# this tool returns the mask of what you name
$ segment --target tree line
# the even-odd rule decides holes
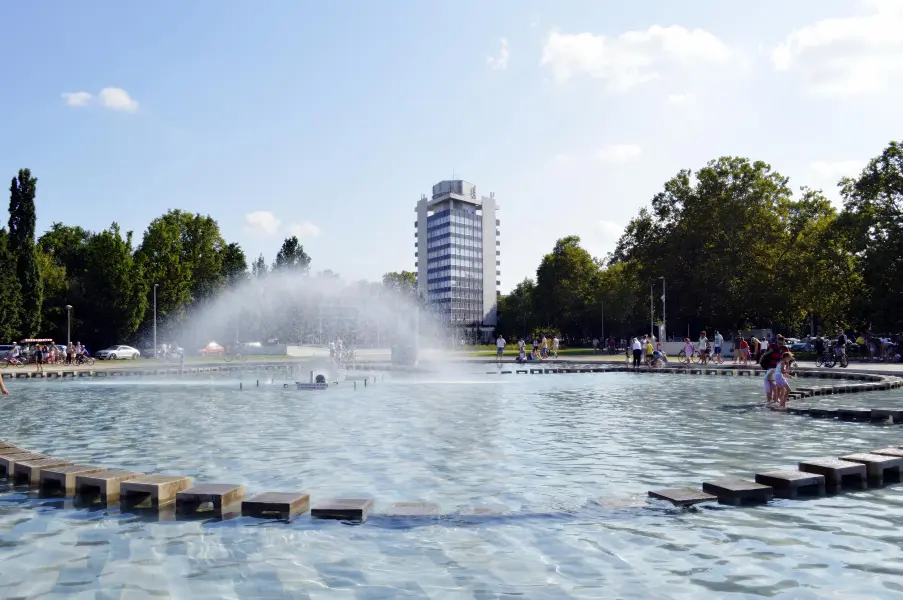
[[[542,260],[533,279],[526,279],[499,301],[499,333],[513,337],[547,331],[585,339],[606,334],[626,336],[649,331],[651,317],[659,324],[664,310],[669,334],[676,337],[718,327],[722,332],[764,327],[795,334],[833,333],[836,327],[890,333],[903,331],[903,165],[903,142],[893,141],[856,176],[837,182],[843,206],[837,210],[820,190],[802,187],[795,194],[788,178],[764,162],[729,156],[712,160],[696,171],[685,169],[677,173],[627,225],[613,252],[604,258],[594,258],[581,245],[578,236],[563,237]],[[666,304],[661,301],[663,283],[667,283]]]
[[[10,342],[32,337],[48,337],[64,343],[71,316],[72,338],[96,348],[116,343],[136,343],[152,329],[155,291],[158,328],[176,330],[195,311],[214,301],[223,291],[252,277],[264,277],[268,272],[286,270],[309,272],[311,260],[296,237],[286,238],[270,266],[261,255],[249,265],[240,244],[225,241],[214,218],[172,209],[150,223],[139,241],[114,222],[105,230],[93,232],[77,226],[56,222],[39,237],[35,237],[37,180],[28,169],[21,169],[11,182],[8,228],[0,228],[0,342]]]

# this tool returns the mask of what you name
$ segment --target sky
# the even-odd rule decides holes
[[[285,236],[298,235],[317,270],[330,269],[350,280],[379,278],[386,271],[413,270],[415,203],[435,183],[453,176],[475,183],[480,196],[494,192],[499,206],[502,292],[534,274],[540,260],[561,236],[576,234],[596,257],[611,251],[624,226],[680,168],[697,169],[718,156],[737,155],[767,162],[798,186],[820,187],[837,202],[836,181],[855,174],[903,130],[903,0],[762,0],[754,3],[574,0],[566,2],[394,0],[390,2],[271,0],[256,3],[203,0],[144,3],[96,0],[81,2],[0,2],[0,63],[6,76],[0,86],[0,173],[9,178],[26,166],[38,177],[38,233],[57,221],[99,231],[115,221],[139,239],[150,221],[173,207],[214,217],[226,241],[240,242],[250,260],[261,254],[271,262]]]

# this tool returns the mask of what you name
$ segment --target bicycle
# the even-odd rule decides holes
[[[84,355],[80,355],[75,358],[75,365],[78,366],[85,365],[89,366],[93,366],[96,362],[94,358],[90,356]]]
[[[700,362],[700,355],[698,350],[694,350],[692,355],[690,358],[691,362]],[[678,354],[678,359],[682,362],[686,362],[687,358],[686,350],[681,350]]]
[[[11,357],[7,356],[0,360],[0,368],[6,368],[12,365],[19,368],[24,368],[26,364],[24,361],[16,357]]]
[[[836,358],[833,352],[826,349],[820,354],[816,357],[815,361],[816,367],[834,368],[836,362]]]

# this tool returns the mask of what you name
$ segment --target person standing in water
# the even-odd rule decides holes
[[[632,345],[633,367],[635,368],[639,367],[641,361],[642,353],[642,345],[638,338],[634,337],[632,341]]]
[[[501,363],[505,348],[506,344],[506,341],[500,334],[496,341],[497,347],[497,363]]]

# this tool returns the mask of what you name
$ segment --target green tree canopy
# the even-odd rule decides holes
[[[35,200],[37,179],[32,177],[29,169],[20,169],[16,178],[13,178],[10,188],[9,217],[9,235],[8,240],[9,248],[16,260],[17,274],[21,289],[22,306],[20,331],[23,336],[31,337],[40,333],[43,301],[43,288],[36,255],[35,242],[36,209]]]
[[[291,270],[306,273],[309,271],[311,260],[295,235],[285,239],[277,255],[272,267],[273,271],[282,270]]]

